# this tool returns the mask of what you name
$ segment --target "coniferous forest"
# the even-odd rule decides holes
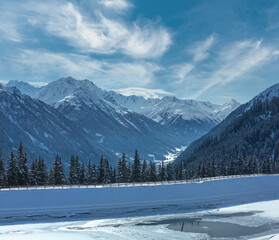
[[[221,176],[256,174],[260,173],[265,174],[274,174],[279,173],[278,162],[272,161],[270,157],[265,158],[260,162],[254,157],[244,158],[242,157],[232,158],[228,161],[223,160],[217,163],[214,158],[194,164],[186,166],[182,163],[175,166],[169,162],[167,164],[163,162],[157,163],[152,161],[148,162],[140,159],[139,152],[135,150],[134,161],[127,161],[124,152],[116,167],[112,166],[107,159],[102,156],[97,165],[90,160],[85,164],[76,156],[72,155],[69,162],[69,166],[67,172],[64,166],[61,157],[57,154],[50,169],[49,170],[43,158],[39,157],[30,163],[24,149],[23,145],[21,142],[15,154],[12,150],[7,160],[3,158],[2,152],[0,149],[0,187],[28,186],[59,185],[88,185],[118,183],[169,181]]]

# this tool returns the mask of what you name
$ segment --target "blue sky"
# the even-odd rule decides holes
[[[124,0],[44,1],[29,0],[25,1],[2,0],[0,4],[0,82],[4,83],[12,79],[27,81],[35,85],[44,85],[61,77],[70,76],[79,79],[89,79],[102,88],[117,90],[124,94],[136,94],[146,96],[176,95],[181,98],[188,98],[219,103],[223,103],[233,98],[244,103],[271,85],[279,82],[278,56],[279,52],[279,1],[209,0],[205,1],[187,0],[148,0],[128,1]]]

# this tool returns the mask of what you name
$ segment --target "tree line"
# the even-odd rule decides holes
[[[120,158],[116,167],[112,166],[107,159],[101,156],[98,166],[90,160],[86,165],[80,161],[78,156],[71,155],[69,169],[66,174],[65,169],[60,156],[56,155],[51,168],[48,171],[45,161],[42,157],[37,158],[29,165],[28,159],[21,142],[15,155],[12,150],[6,164],[0,149],[0,186],[4,187],[15,186],[29,186],[52,185],[82,185],[103,184],[116,183],[139,182],[171,181],[176,180],[182,180],[198,178],[247,174],[254,174],[258,173],[269,174],[279,173],[278,162],[270,160],[272,158],[265,158],[260,165],[258,161],[255,157],[249,158],[242,158],[244,157],[233,158],[228,162],[223,159],[220,163],[216,163],[214,158],[194,164],[188,165],[182,162],[176,166],[172,165],[169,161],[167,164],[163,162],[157,164],[152,161],[148,162],[145,160],[141,161],[137,150],[135,150],[135,155],[133,161],[127,161],[125,154]]]

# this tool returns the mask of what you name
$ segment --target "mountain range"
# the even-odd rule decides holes
[[[0,126],[1,136],[1,147],[5,153],[18,146],[20,140],[22,140],[29,155],[33,157],[42,156],[50,163],[56,153],[60,153],[64,159],[69,160],[71,154],[76,154],[80,156],[81,160],[86,161],[90,158],[96,161],[102,154],[114,163],[124,151],[129,158],[133,158],[134,150],[137,148],[143,158],[149,160],[163,160],[170,154],[175,155],[175,150],[187,145],[207,132],[219,123],[231,112],[241,105],[234,100],[227,103],[222,106],[213,104],[209,102],[203,102],[192,100],[184,100],[171,96],[161,98],[147,99],[137,96],[125,96],[113,91],[106,91],[98,87],[92,82],[88,80],[78,80],[68,77],[54,81],[42,88],[36,88],[25,82],[11,81],[5,86],[1,85],[0,98],[0,112],[2,121]]]

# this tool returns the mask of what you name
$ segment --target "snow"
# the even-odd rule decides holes
[[[278,187],[279,179],[279,175],[270,175],[265,176],[234,178],[191,183],[183,183],[155,185],[150,185],[146,184],[141,186],[99,187],[79,188],[53,189],[5,190],[0,191],[0,223],[9,219],[16,221],[28,221],[33,219],[40,220],[51,219],[63,217],[65,221],[71,219],[80,218],[84,212],[87,217],[95,218],[100,217],[116,216],[131,215],[136,214],[138,210],[145,214],[156,211],[153,207],[161,209],[160,212],[177,211],[180,209],[195,209],[212,204],[222,206],[235,204],[241,202],[248,202],[279,198],[279,192]],[[35,216],[31,218],[27,216]]]
[[[218,222],[237,222],[243,226],[255,225],[256,224],[260,225],[278,223],[279,219],[279,200],[274,200],[255,203],[240,205],[232,207],[208,210],[204,211],[183,213],[173,214],[155,215],[140,217],[142,216],[119,218],[115,218],[88,220],[68,222],[63,222],[28,224],[21,224],[4,226],[0,226],[0,240],[13,240],[17,239],[26,240],[47,240],[52,239],[59,240],[80,239],[78,240],[100,239],[104,240],[133,239],[137,240],[146,239],[155,239],[159,240],[174,239],[212,239],[205,234],[200,233],[182,232],[169,229],[167,224],[159,221],[164,221],[197,217],[207,218],[211,221],[217,221],[213,218],[208,218],[213,214],[225,215],[222,217],[218,217]],[[256,240],[279,239],[279,229],[272,230],[240,239],[251,239]],[[232,217],[226,217],[225,214],[230,214]],[[242,217],[237,216],[238,213],[242,213]],[[158,224],[148,224],[159,222]],[[252,215],[248,213],[253,213]]]
[[[99,141],[99,143],[103,143],[104,137],[102,134],[98,133],[96,133],[95,136],[98,137]]]
[[[179,155],[180,154],[188,147],[186,146],[182,146],[179,148],[175,148],[175,150],[171,152],[170,152],[166,155],[164,155],[165,159],[164,162],[173,162]]]

